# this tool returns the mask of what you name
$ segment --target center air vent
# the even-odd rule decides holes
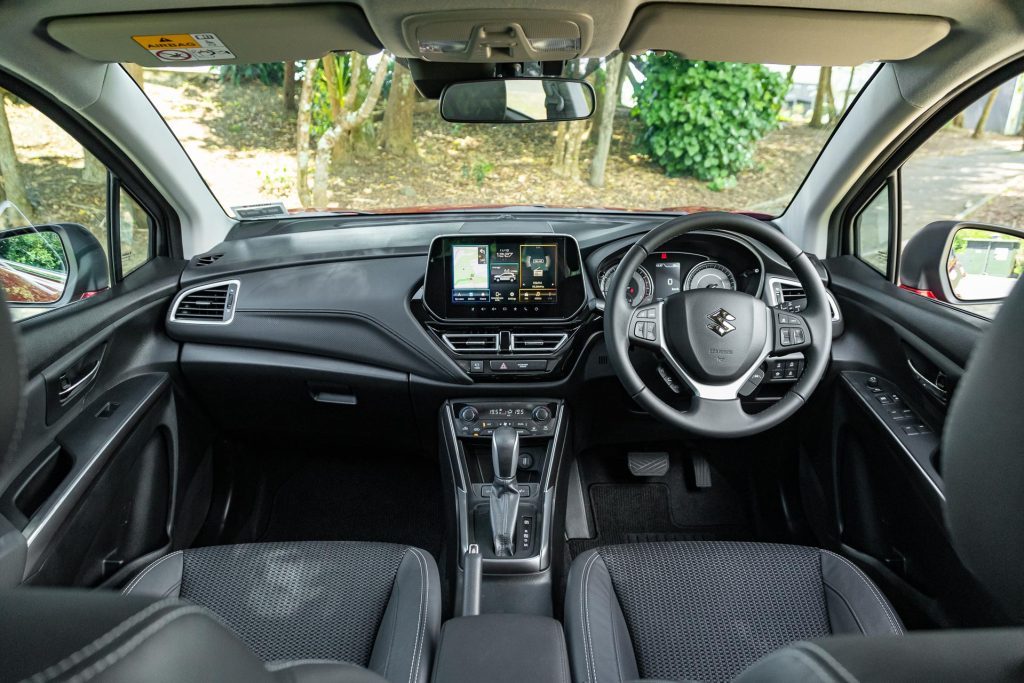
[[[194,324],[229,324],[233,319],[239,284],[238,280],[233,280],[205,285],[189,289],[179,294],[172,307],[171,321]]]
[[[495,333],[483,334],[485,333],[449,333],[441,335],[444,341],[450,349],[458,353],[487,352],[493,353],[499,351],[499,335]]]
[[[566,333],[511,333],[511,349],[512,353],[551,353],[556,351],[564,344],[568,337]]]
[[[210,265],[216,261],[223,257],[224,253],[218,253],[214,254],[211,254],[198,257],[195,262],[195,267],[201,267]]]

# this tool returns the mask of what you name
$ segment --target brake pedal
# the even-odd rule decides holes
[[[654,477],[663,476],[668,472],[670,463],[669,458],[669,454],[665,452],[632,452],[628,454],[628,461],[630,472],[637,477]]]
[[[705,457],[699,454],[692,454],[690,456],[693,469],[695,486],[699,489],[710,488],[712,486],[710,465]]]

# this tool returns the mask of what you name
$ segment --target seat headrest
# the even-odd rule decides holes
[[[947,500],[947,520],[954,546],[963,561],[1014,619],[1024,623],[1024,451],[1024,293],[1024,288],[1018,283],[988,331],[972,353],[964,376],[955,393],[944,428],[942,448],[942,469]]]
[[[18,342],[6,302],[6,295],[0,286],[0,467],[6,462],[8,450],[14,448],[14,443],[21,427],[24,371],[19,353]]]

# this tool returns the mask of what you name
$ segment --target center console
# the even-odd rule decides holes
[[[511,382],[557,376],[567,368],[567,361],[580,346],[580,332],[588,318],[588,288],[579,247],[572,236],[545,233],[537,234],[490,234],[438,236],[431,244],[422,295],[423,322],[441,348],[475,381]]]

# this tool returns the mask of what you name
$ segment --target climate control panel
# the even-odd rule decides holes
[[[486,438],[492,436],[495,429],[502,427],[515,428],[521,437],[548,437],[554,434],[557,404],[546,401],[474,401],[453,403],[454,423],[457,436],[471,438]]]

